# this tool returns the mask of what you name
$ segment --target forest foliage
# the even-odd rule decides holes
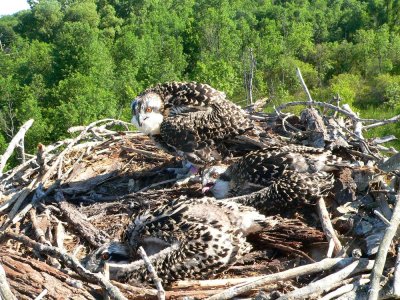
[[[367,117],[381,118],[400,113],[400,1],[388,0],[295,0],[291,1],[263,0],[29,0],[31,9],[0,18],[0,154],[24,122],[33,117],[35,121],[25,140],[27,152],[34,152],[38,142],[49,143],[67,136],[67,129],[72,126],[85,124],[104,117],[129,119],[131,101],[140,91],[156,83],[175,80],[193,80],[207,83],[226,92],[229,98],[243,106],[247,97],[246,83],[253,69],[253,99],[268,97],[269,108],[286,101],[305,99],[294,68],[299,67],[315,100],[327,101],[337,94],[347,103]],[[387,130],[395,135],[400,127],[392,124]]]

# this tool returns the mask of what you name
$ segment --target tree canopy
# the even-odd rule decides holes
[[[40,0],[29,1],[31,9],[0,18],[0,150],[3,150],[20,125],[30,118],[35,118],[35,123],[28,133],[26,149],[33,151],[38,142],[51,142],[64,137],[69,127],[84,124],[103,117],[129,119],[129,103],[137,93],[153,84],[175,80],[193,80],[207,83],[226,92],[230,99],[244,105],[247,95],[248,73],[253,72],[253,98],[268,97],[270,106],[286,101],[304,97],[294,70],[299,66],[313,96],[320,100],[328,100],[338,93],[346,103],[371,115],[378,110],[400,113],[400,2],[385,0],[291,0],[217,0],[136,0]]]

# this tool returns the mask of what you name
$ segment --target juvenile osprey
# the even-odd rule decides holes
[[[194,164],[202,164],[220,159],[223,148],[222,142],[244,133],[254,127],[241,108],[227,99],[224,93],[217,90],[208,85],[194,82],[171,82],[157,85],[142,92],[132,103],[131,107],[133,116],[131,121],[138,129],[152,138],[158,146],[168,152],[182,156]]]
[[[333,178],[328,172],[335,170],[338,165],[342,165],[341,160],[326,150],[301,146],[286,146],[279,150],[268,151],[262,150],[251,152],[229,166],[225,165],[218,165],[204,170],[202,178],[203,192],[211,191],[214,196],[219,199],[247,194],[265,188],[262,197],[250,197],[242,203],[258,208],[261,212],[268,213],[305,203],[312,203],[316,198],[324,195],[333,185]]]
[[[201,198],[203,199],[175,200],[151,212],[146,212],[137,216],[128,227],[123,241],[107,243],[99,248],[84,259],[83,264],[87,269],[93,272],[98,272],[102,270],[106,261],[110,265],[110,279],[126,282],[132,280],[147,281],[150,277],[146,268],[136,253],[139,246],[143,247],[147,253],[159,277],[166,283],[176,280],[192,278],[203,278],[228,268],[250,250],[250,246],[245,239],[246,235],[260,230],[264,227],[271,228],[279,222],[273,217],[267,218],[259,213],[253,208],[234,203],[218,201],[212,198]]]

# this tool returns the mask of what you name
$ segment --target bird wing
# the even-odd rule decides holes
[[[283,153],[272,152],[260,150],[251,152],[246,155],[231,167],[232,178],[238,182],[248,182],[256,184],[265,185],[269,184],[271,180],[279,178],[285,171],[288,167],[290,163],[285,154]]]
[[[157,92],[162,95],[165,103],[166,108],[181,107],[188,107],[194,110],[200,110],[204,107],[208,107],[209,106],[216,101],[222,100],[226,98],[225,93],[217,90],[206,84],[199,83],[193,82],[169,82],[171,83],[166,83],[156,86]]]
[[[136,218],[127,231],[126,237],[131,245],[135,248],[140,246],[142,240],[148,240],[150,236],[175,246],[171,248],[169,253],[153,261],[153,265],[158,275],[162,278],[164,282],[168,282],[180,279],[202,277],[227,268],[233,263],[245,252],[250,250],[250,246],[232,224],[229,216],[224,215],[223,211],[219,211],[217,206],[209,199],[204,199],[192,200],[175,200],[168,203],[151,212],[146,212]],[[142,273],[136,276],[147,276]]]

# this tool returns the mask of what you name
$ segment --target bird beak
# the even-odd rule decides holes
[[[135,115],[135,116],[137,120],[138,125],[141,127],[142,126],[142,122],[141,118],[139,114]]]

